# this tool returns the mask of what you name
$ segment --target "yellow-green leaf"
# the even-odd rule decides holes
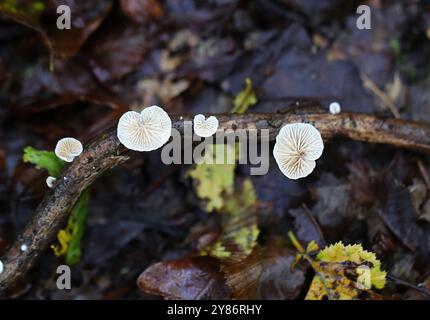
[[[198,164],[187,173],[195,181],[197,195],[201,198],[207,200],[206,210],[209,212],[216,210],[220,210],[224,205],[224,194],[230,194],[233,192],[234,176],[234,171],[236,167],[236,164],[209,164],[205,162]],[[235,149],[227,145],[211,145],[208,154],[205,155],[205,159],[214,158],[214,155],[219,154],[216,149],[225,148],[225,157],[234,156]]]
[[[66,226],[65,229],[60,230],[57,236],[58,243],[51,246],[56,256],[65,256],[65,260],[67,264],[72,265],[76,264],[79,260],[81,255],[81,241],[83,234],[88,210],[89,196],[89,190],[83,192],[81,196],[73,209]]]
[[[316,273],[306,296],[308,300],[335,299],[342,300],[359,298],[360,293],[365,292],[374,296],[377,295],[369,290],[372,286],[378,289],[382,289],[385,285],[386,277],[386,272],[380,270],[381,264],[375,254],[364,250],[360,244],[348,245],[346,246],[339,242],[325,248],[318,253],[314,261],[307,257]]]
[[[257,98],[254,92],[253,87],[252,81],[250,78],[246,78],[245,81],[245,86],[236,96],[233,101],[234,107],[231,111],[233,113],[238,113],[242,114],[246,112],[250,106],[254,106],[257,102]]]
[[[48,171],[49,175],[54,177],[58,177],[62,169],[65,165],[65,162],[60,159],[56,156],[54,152],[47,151],[43,150],[37,150],[29,146],[24,148],[23,162],[28,163],[34,164],[38,169],[44,169]]]
[[[310,253],[315,252],[319,250],[319,247],[317,243],[313,240],[312,241],[308,243],[306,250],[306,253]]]
[[[226,200],[222,213],[221,220],[222,229],[221,234],[215,243],[202,250],[201,254],[205,255],[209,255],[227,263],[236,263],[242,261],[250,254],[257,243],[259,232],[256,213],[256,195],[251,180],[247,179],[242,183],[242,188]]]
[[[81,242],[83,235],[88,211],[89,197],[89,191],[84,191],[74,208],[69,219],[68,226],[71,233],[71,237],[68,250],[66,256],[66,264],[73,265],[79,262],[81,255]]]
[[[64,256],[67,252],[68,250],[71,237],[70,233],[66,230],[63,229],[58,232],[57,236],[58,244],[51,245],[52,250],[53,248],[54,253],[57,257]]]
[[[371,282],[374,287],[378,289],[382,289],[385,285],[386,279],[386,272],[381,271],[381,262],[377,259],[375,253],[364,250],[360,244],[349,245],[345,246],[340,242],[337,243],[329,246],[319,252],[316,258],[318,261],[325,262],[340,262],[349,261],[361,266],[364,265],[369,265],[371,273]]]
[[[311,285],[305,298],[307,300],[322,300],[326,299],[333,300],[347,300],[356,299],[360,291],[357,286],[357,281],[349,278],[346,274],[347,267],[340,263],[314,263],[312,265],[316,273],[312,281]]]

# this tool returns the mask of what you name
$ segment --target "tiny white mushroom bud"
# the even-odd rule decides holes
[[[83,147],[80,141],[74,138],[70,138],[68,137],[62,139],[58,141],[56,146],[55,148],[55,152],[56,156],[63,160],[67,162],[71,162],[73,161],[75,157],[79,156],[82,152],[83,151]]]
[[[193,125],[194,129],[194,131],[198,136],[203,137],[209,137],[213,135],[217,130],[219,125],[219,121],[218,120],[215,116],[211,116],[206,119],[204,115],[200,114],[199,114],[194,117]]]
[[[0,274],[3,273],[4,269],[4,265],[2,261],[0,259]]]
[[[129,149],[137,151],[150,151],[155,150],[163,146],[169,139],[171,135],[172,123],[170,118],[166,112],[161,108],[157,106],[153,106],[146,108],[140,113],[133,111],[129,111],[122,115],[118,123],[117,130],[117,137],[123,145]]]
[[[53,188],[53,186],[56,180],[56,178],[51,176],[48,176],[46,180],[46,183],[49,188]]]
[[[339,103],[337,102],[332,102],[329,107],[329,110],[331,114],[339,114],[341,111],[341,107]]]
[[[273,152],[274,157],[282,173],[290,179],[299,179],[307,176],[312,172],[316,165],[315,160],[317,160],[322,154],[324,147],[323,141],[320,133],[312,124],[297,123],[285,125],[280,131],[277,137]]]
[[[20,247],[20,250],[23,252],[27,251],[28,247],[26,244],[22,244]]]

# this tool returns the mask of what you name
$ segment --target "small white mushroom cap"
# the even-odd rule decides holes
[[[53,186],[56,180],[56,178],[51,176],[48,176],[46,180],[46,183],[49,188],[53,188]]]
[[[27,251],[28,247],[26,244],[22,244],[20,247],[20,250],[23,252]]]
[[[199,114],[194,117],[193,125],[194,129],[194,131],[198,136],[203,137],[209,137],[213,135],[217,130],[219,125],[219,121],[218,120],[215,116],[211,116],[206,119],[204,115],[200,114]]]
[[[339,114],[341,111],[341,107],[339,103],[337,102],[332,102],[329,107],[329,110],[331,114]]]
[[[82,152],[83,151],[83,147],[80,141],[74,138],[67,137],[62,139],[58,141],[56,146],[55,148],[55,152],[56,156],[63,160],[67,162],[71,162],[73,161],[75,157],[79,156]]]
[[[129,149],[137,151],[150,151],[155,150],[163,146],[169,139],[171,135],[172,123],[170,118],[166,112],[161,108],[157,106],[151,106],[146,108],[140,113],[133,111],[129,111],[122,115],[118,123],[117,132],[118,138],[123,145]]]
[[[0,275],[4,270],[4,265],[2,261],[0,259]]]
[[[282,173],[290,179],[299,179],[307,176],[312,172],[316,165],[315,160],[317,160],[322,154],[324,147],[323,141],[320,133],[312,124],[297,123],[285,125],[280,131],[277,137],[273,152],[274,157]]]

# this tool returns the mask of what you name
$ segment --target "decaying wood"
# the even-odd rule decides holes
[[[0,292],[3,292],[25,275],[30,268],[34,265],[41,254],[53,241],[57,233],[64,225],[81,192],[93,183],[95,179],[110,169],[128,160],[133,153],[129,152],[121,145],[116,136],[116,128],[112,128],[101,135],[86,147],[83,153],[72,164],[65,168],[52,190],[47,193],[43,201],[38,207],[34,216],[14,243],[4,257],[0,258],[4,265],[4,271],[0,275]],[[270,140],[274,140],[280,128],[286,123],[305,122],[313,124],[321,133],[325,141],[335,136],[342,136],[358,141],[386,144],[401,148],[430,153],[430,125],[398,119],[386,119],[364,114],[343,113],[336,115],[327,114],[319,111],[306,112],[298,113],[278,113],[266,114],[260,113],[240,115],[233,114],[217,115],[220,123],[220,129],[246,130],[257,129],[269,129]],[[173,127],[183,133],[184,127],[184,120],[191,120],[191,117],[178,117],[173,118]],[[26,251],[20,250],[22,244],[28,245]]]

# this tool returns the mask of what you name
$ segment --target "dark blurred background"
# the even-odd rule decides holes
[[[429,1],[251,0],[52,0],[40,1],[0,0],[0,256],[32,215],[47,190],[46,173],[22,162],[23,147],[29,146],[50,151],[63,136],[73,136],[85,142],[116,123],[122,113],[154,104],[162,106],[171,114],[222,113],[231,111],[234,98],[243,87],[247,77],[251,79],[258,101],[249,112],[276,112],[297,101],[310,100],[327,109],[331,101],[339,101],[343,110],[430,122],[430,5]],[[365,248],[376,252],[391,275],[415,284],[428,280],[430,235],[429,166],[428,157],[416,153],[339,139],[329,144],[313,175],[296,182],[283,176],[272,159],[269,174],[251,177],[259,203],[258,217],[261,243],[273,236],[286,237],[287,230],[294,230],[304,243],[322,232],[326,242],[362,243]],[[142,271],[156,262],[182,258],[194,250],[198,239],[216,229],[218,216],[206,213],[186,173],[190,166],[164,166],[157,151],[149,154],[139,154],[126,164],[108,173],[92,186],[88,218],[85,228],[81,261],[73,267],[72,290],[60,291],[55,288],[56,266],[64,262],[49,249],[25,280],[8,293],[8,298],[65,299],[128,299],[155,298],[137,289],[136,280]],[[287,295],[266,294],[272,298],[303,298],[310,280],[309,270],[303,272]],[[55,26],[57,5],[70,5],[72,30],[58,30]],[[358,30],[356,8],[362,3],[371,7],[371,30]],[[406,287],[390,285],[385,294],[399,298],[420,297]],[[249,175],[247,166],[238,166],[238,179]]]

